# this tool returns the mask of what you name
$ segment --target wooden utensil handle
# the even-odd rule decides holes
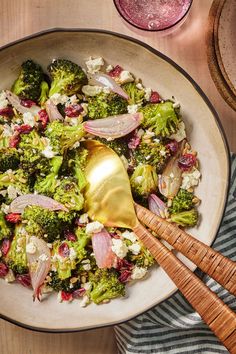
[[[142,242],[150,251],[158,263],[165,271],[174,282],[178,288],[193,307],[200,315],[205,322],[230,352],[230,353],[236,354],[236,314],[220,299],[193,273],[170,251],[142,225],[138,224],[133,230],[138,237]]]
[[[206,245],[175,225],[170,223],[154,214],[145,208],[137,204],[135,204],[136,213],[139,219],[159,236],[168,242],[172,246],[179,251],[199,267],[204,272],[214,279],[226,289],[234,295],[236,296],[236,263]]]

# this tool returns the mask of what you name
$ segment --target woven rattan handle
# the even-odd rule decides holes
[[[170,223],[154,214],[142,206],[136,204],[135,207],[137,215],[140,220],[160,237],[167,241],[169,244],[179,251],[194,263],[204,272],[214,279],[226,289],[234,295],[236,296],[236,263],[227,258],[179,228],[175,225]]]
[[[189,302],[215,334],[230,352],[231,353],[236,354],[236,314],[225,304],[218,298],[216,294],[209,289],[197,276],[193,273],[170,251],[142,225],[138,224],[133,230],[138,237],[142,242],[150,251],[158,263],[165,271],[174,282],[178,288]]]

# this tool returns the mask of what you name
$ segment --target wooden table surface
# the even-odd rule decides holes
[[[187,71],[205,92],[215,107],[222,121],[229,143],[231,151],[236,151],[236,114],[223,100],[215,87],[210,75],[206,57],[205,38],[208,13],[213,0],[195,0],[191,12],[187,21],[180,30],[172,35],[160,38],[156,33],[141,31],[128,25],[118,14],[111,0],[0,0],[0,46],[25,36],[45,29],[57,27],[78,28],[92,28],[105,29],[126,34],[141,40],[154,47],[170,57]],[[117,352],[112,328],[99,329],[81,333],[65,334],[47,334],[34,332],[23,329],[1,320],[0,325],[0,354],[112,354]]]

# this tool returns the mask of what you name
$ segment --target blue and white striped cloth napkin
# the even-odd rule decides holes
[[[144,354],[172,354],[229,353],[219,341],[199,316],[183,297],[180,292],[176,292],[172,297],[152,309],[134,319],[115,327],[118,350],[120,354],[133,354],[137,353]],[[236,155],[233,155],[231,159],[232,164],[231,177],[231,183],[227,206],[225,212],[219,232],[212,247],[226,256],[236,261]],[[217,283],[208,276],[197,270],[197,273],[206,284],[228,305],[235,311],[236,309],[236,298],[230,294]]]

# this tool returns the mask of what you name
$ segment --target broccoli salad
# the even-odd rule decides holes
[[[84,172],[88,155],[83,143],[86,139],[96,139],[113,149],[120,157],[128,173],[134,200],[158,215],[182,227],[194,227],[198,221],[197,207],[200,202],[193,190],[199,184],[200,174],[197,153],[191,147],[186,137],[185,126],[181,116],[180,105],[174,98],[162,98],[158,92],[143,85],[142,80],[118,65],[108,65],[103,58],[88,58],[81,66],[66,59],[53,59],[45,70],[30,58],[19,67],[19,73],[11,87],[0,90],[0,277],[9,282],[16,282],[31,289],[34,299],[40,300],[47,297],[50,292],[57,291],[59,302],[79,299],[81,308],[92,302],[96,304],[105,303],[114,298],[124,296],[126,284],[145,277],[150,267],[155,263],[153,257],[137,238],[134,232],[127,229],[106,227],[97,220],[90,220],[84,208],[84,196],[87,184]]]

